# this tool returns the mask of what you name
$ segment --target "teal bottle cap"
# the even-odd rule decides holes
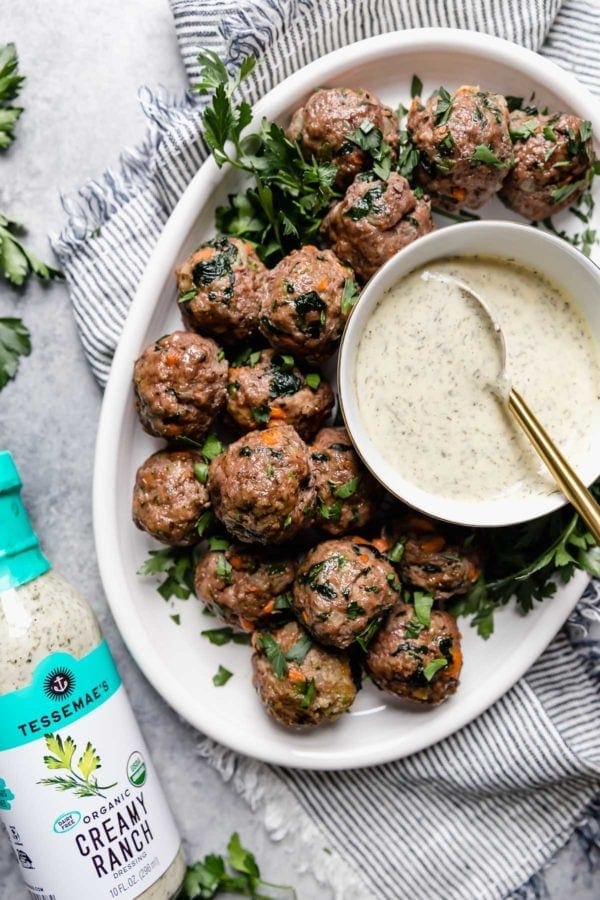
[[[32,528],[20,495],[22,482],[11,454],[7,451],[0,451],[0,592],[16,587],[34,579],[50,569],[50,564],[40,549],[38,538]]]

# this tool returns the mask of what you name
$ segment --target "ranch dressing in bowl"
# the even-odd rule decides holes
[[[401,278],[383,296],[369,317],[358,346],[353,378],[358,410],[368,436],[386,462],[416,487],[444,498],[466,501],[484,501],[501,497],[543,495],[556,491],[555,483],[491,386],[497,379],[500,367],[500,342],[484,312],[457,287],[421,278],[424,270],[451,275],[473,287],[490,305],[506,337],[508,375],[575,468],[590,454],[592,438],[590,423],[597,422],[600,412],[600,371],[597,347],[585,317],[567,295],[539,272],[506,259],[478,256],[466,256],[435,260]]]

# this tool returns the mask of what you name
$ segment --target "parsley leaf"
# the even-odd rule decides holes
[[[22,286],[33,273],[42,280],[62,279],[62,273],[43,262],[32,253],[17,239],[16,234],[23,230],[19,223],[9,219],[6,215],[0,213],[0,272],[4,278],[16,286]]]
[[[555,189],[551,192],[551,198],[553,203],[560,203],[584,186],[586,182],[585,179],[581,179],[581,180],[568,184],[562,186]]]
[[[220,628],[204,630],[201,632],[201,636],[205,637],[213,644],[217,646],[222,646],[232,642],[236,644],[249,644],[251,639],[250,633],[242,632],[236,632],[230,626],[225,626]]]
[[[347,315],[357,302],[360,292],[357,284],[354,279],[345,279],[342,296],[341,305],[342,314]]]
[[[438,97],[434,115],[435,125],[438,126],[447,123],[452,111],[452,98],[447,89],[441,86],[436,93]]]
[[[343,499],[348,499],[354,495],[359,487],[361,480],[361,476],[360,474],[334,489],[333,493],[336,498]]]
[[[194,575],[196,560],[193,549],[169,547],[159,550],[150,550],[148,559],[139,567],[137,574],[141,576],[160,575],[165,576],[157,588],[158,593],[166,600],[176,597],[180,599],[188,599],[190,595],[194,593]]]
[[[430,661],[423,669],[423,675],[428,682],[432,681],[438,671],[448,666],[447,658],[439,657]]]
[[[410,93],[412,98],[419,96],[421,96],[423,88],[423,84],[421,80],[417,74],[413,74],[411,81]]]
[[[300,685],[301,695],[302,695],[299,704],[300,708],[307,709],[312,703],[316,695],[316,684],[314,679],[306,680]]]
[[[218,687],[225,685],[233,675],[233,673],[221,665],[219,665],[217,673],[213,676],[212,680],[214,685]]]
[[[429,628],[431,623],[431,610],[434,600],[432,595],[418,591],[415,591],[413,597],[415,615],[420,624],[425,628]]]
[[[300,665],[304,662],[306,656],[312,647],[313,643],[309,635],[305,633],[295,643],[285,654],[285,659],[289,662],[294,662]]]
[[[309,373],[305,376],[305,380],[307,384],[312,390],[316,391],[321,383],[321,376],[317,373]]]
[[[369,642],[371,641],[381,624],[381,618],[375,618],[356,636],[356,640],[363,651],[367,651]]]
[[[200,449],[201,454],[207,462],[211,461],[222,452],[224,448],[221,442],[215,434],[209,434],[202,445]]]
[[[9,101],[14,100],[19,92],[25,77],[18,74],[18,60],[16,48],[13,42],[0,46],[0,150],[6,149],[14,140],[14,127],[24,108],[12,106]]]
[[[277,678],[281,680],[287,673],[288,669],[286,659],[277,641],[269,633],[262,633],[257,636],[256,642],[257,646],[264,652]]]
[[[0,318],[0,391],[4,388],[9,380],[15,377],[19,366],[20,356],[29,356],[31,349],[30,333],[20,318]]]
[[[497,168],[508,168],[508,163],[502,161],[498,157],[488,146],[481,144],[476,147],[470,158],[472,162],[479,162]]]

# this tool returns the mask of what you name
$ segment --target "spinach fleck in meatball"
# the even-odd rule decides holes
[[[340,535],[362,527],[371,521],[376,514],[383,491],[362,465],[344,428],[328,427],[319,431],[310,447],[317,497],[316,521],[323,530],[333,535]]]
[[[197,595],[210,610],[220,615],[226,622],[250,631],[258,622],[268,620],[280,609],[289,607],[289,600],[283,595],[293,582],[296,566],[292,558],[265,553],[259,549],[240,545],[228,545],[228,541],[214,540],[210,543],[219,546],[205,552],[200,559],[195,570],[195,587]]]
[[[260,326],[262,333],[275,349],[317,362],[322,361],[332,354],[337,346],[355,294],[355,284],[352,270],[340,262],[331,250],[323,250],[307,245],[289,254],[267,273],[261,289],[261,303]]]
[[[212,340],[193,333],[179,331],[161,338],[146,348],[135,364],[133,379],[137,411],[144,431],[154,436],[172,439],[185,436],[197,440],[204,437],[215,417],[225,404],[226,398],[227,363],[216,343]]]
[[[153,454],[138,468],[133,492],[132,509],[133,520],[138,527],[163,543],[182,546],[196,543],[199,539],[196,527],[200,515],[209,508],[210,502],[207,487],[195,476],[195,466],[202,462],[200,455],[192,450],[165,449]]]
[[[236,238],[218,238],[201,245],[180,267],[176,272],[179,294],[179,304],[184,322],[192,329],[214,337],[224,344],[252,339],[257,336],[259,307],[258,289],[266,269],[250,245]]]
[[[460,635],[455,619],[447,612],[431,611],[429,625],[425,628],[415,615],[411,605],[399,602],[393,609],[369,646],[365,666],[373,681],[379,688],[400,697],[428,704],[437,704],[455,692],[458,685],[462,662]]]
[[[561,210],[576,203],[589,184],[595,157],[593,149],[591,123],[571,114],[559,113],[551,115],[530,114],[522,110],[515,110],[511,115],[509,124],[511,137],[514,142],[515,166],[509,173],[501,188],[500,197],[507,207],[531,220],[541,220],[552,216]]]
[[[512,145],[508,128],[508,108],[504,97],[481,90],[473,86],[462,86],[451,95],[444,87],[435,92],[423,106],[420,98],[413,99],[407,122],[409,136],[419,153],[419,163],[415,171],[417,180],[432,198],[433,204],[450,211],[455,211],[462,207],[477,209],[484,205],[499,189],[513,162]]]
[[[296,366],[293,357],[271,350],[247,351],[230,366],[227,387],[228,396],[227,409],[230,415],[240,427],[246,430],[258,429],[274,422],[281,422],[293,426],[301,437],[306,440],[312,437],[330,413],[334,403],[334,395],[329,385],[318,372],[310,372],[306,375]]]
[[[350,264],[360,280],[366,281],[393,255],[419,237],[431,231],[434,227],[431,215],[431,205],[428,197],[417,197],[404,177],[393,171],[386,182],[373,178],[359,176],[349,187],[344,198],[332,207],[322,223],[322,233],[338,258]]]
[[[291,426],[279,425],[260,431],[250,432],[232,444],[211,462],[208,483],[214,512],[230,533],[245,543],[281,543],[291,539],[310,523],[315,501],[314,481],[310,465],[308,448]]]
[[[255,651],[252,660],[254,673],[253,682],[261,702],[270,715],[285,726],[318,725],[333,721],[350,708],[357,692],[349,660],[344,654],[333,653],[315,644],[297,622],[291,622],[276,630],[256,632],[253,639]]]
[[[391,544],[392,558],[396,558],[401,580],[409,586],[418,588],[432,594],[436,600],[446,600],[454,596],[465,594],[481,575],[481,563],[479,549],[473,543],[466,544],[459,539],[445,536],[440,525],[427,518],[418,516],[407,516],[384,530]]]
[[[359,128],[366,134],[377,128],[383,139],[391,147],[394,157],[398,143],[398,118],[394,111],[382,103],[375,95],[363,89],[332,88],[318,90],[310,96],[304,106],[294,113],[286,135],[292,140],[297,140],[305,153],[323,162],[331,162],[338,170],[336,184],[340,187],[347,185],[357,174],[369,165],[369,155],[351,139]]]
[[[396,602],[400,586],[393,568],[375,548],[361,538],[349,538],[326,541],[310,551],[299,567],[293,589],[293,606],[303,625],[323,644],[344,649],[357,641],[364,647],[378,626],[385,612]]]

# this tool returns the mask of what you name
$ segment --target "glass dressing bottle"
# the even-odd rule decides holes
[[[20,497],[21,482],[10,452],[0,452],[0,813],[32,900],[110,900],[114,898],[169,900],[178,894],[186,872],[179,835],[120,679],[93,612],[86,600],[53,570],[40,549]]]

